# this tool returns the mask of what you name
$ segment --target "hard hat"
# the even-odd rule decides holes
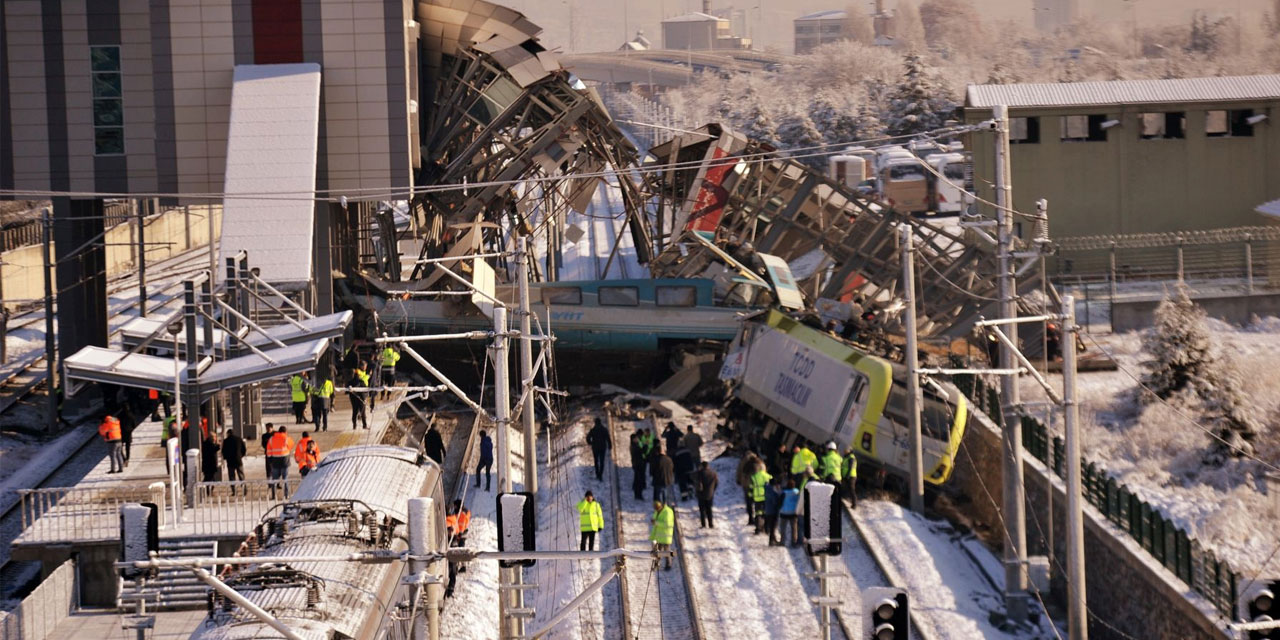
[[[831,441],[827,443],[826,448],[829,450],[837,450],[837,446],[835,442]]]

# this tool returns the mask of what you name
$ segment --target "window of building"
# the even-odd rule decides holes
[[[1247,121],[1256,113],[1251,109],[1242,109],[1240,110],[1211,110],[1206,112],[1206,127],[1205,131],[1207,137],[1253,137],[1253,126]]]
[[[600,306],[638,306],[639,300],[638,289],[635,287],[630,287],[609,286],[607,287],[600,287],[598,291],[598,298]]]
[[[123,95],[120,50],[120,46],[90,46],[91,70],[91,86],[93,103],[94,143],[95,155],[120,155],[124,153],[123,116]]]
[[[691,307],[696,306],[697,298],[697,289],[693,286],[658,286],[656,289],[656,304],[661,307]]]
[[[581,289],[577,287],[550,287],[542,289],[542,301],[548,305],[578,305],[582,304],[582,296]]]
[[[1107,132],[1102,126],[1108,117],[1104,114],[1096,115],[1079,115],[1061,116],[1061,140],[1070,142],[1107,141]]]
[[[1153,113],[1139,113],[1140,139],[1180,139],[1185,138],[1185,112],[1157,112]]]
[[[1035,144],[1040,142],[1040,130],[1038,117],[1015,117],[1010,119],[1010,144]]]

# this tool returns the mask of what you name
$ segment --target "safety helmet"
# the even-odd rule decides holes
[[[829,450],[837,450],[837,446],[835,442],[831,441],[827,443],[826,448]]]

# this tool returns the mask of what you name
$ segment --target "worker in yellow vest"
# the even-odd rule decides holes
[[[312,397],[312,422],[316,425],[318,431],[327,431],[328,423],[328,417],[332,404],[332,397],[334,393],[334,385],[328,376],[321,376],[319,384],[312,387],[310,392]]]
[[[292,408],[295,419],[295,424],[302,424],[306,423],[305,412],[309,387],[306,372],[295,374],[288,379],[291,394]]]
[[[580,551],[595,551],[595,543],[596,533],[603,529],[603,513],[600,503],[595,500],[592,491],[587,491],[583,500],[577,503],[576,508],[580,516]]]
[[[378,394],[380,397],[384,396],[389,398],[391,394],[390,388],[396,386],[396,373],[395,368],[401,356],[398,350],[394,348],[391,344],[387,344],[384,349],[380,352],[381,370],[381,382],[384,389]]]
[[[352,409],[352,430],[357,429],[357,419],[363,424],[364,429],[368,429],[368,420],[366,402],[367,391],[361,391],[357,390],[368,387],[370,378],[367,368],[367,363],[361,361],[353,372],[348,384],[348,394]]]
[[[655,552],[664,552],[669,551],[673,540],[675,522],[674,511],[670,506],[660,501],[654,501],[654,512],[651,518],[651,529],[650,538]],[[672,569],[671,557],[667,555],[665,569]],[[655,556],[654,564],[656,570],[658,560]]]

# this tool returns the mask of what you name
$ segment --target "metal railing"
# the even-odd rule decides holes
[[[1195,591],[1211,602],[1217,610],[1229,619],[1234,619],[1238,592],[1238,575],[1226,560],[1220,560],[1215,554],[1164,515],[1160,509],[1141,499],[1123,483],[1118,481],[1097,463],[1082,459],[1081,467],[1083,498],[1102,513],[1104,517],[1126,533],[1152,557]],[[1052,435],[1044,424],[1033,418],[1023,416],[1021,425],[1024,449],[1065,481],[1066,470],[1063,438]],[[979,376],[955,376],[954,384],[999,425],[1004,424],[998,390],[988,385]]]
[[[253,480],[243,481],[205,482],[197,484],[195,504],[192,517],[195,535],[248,534],[270,508],[288,499],[297,489],[300,479],[295,477],[284,481]]]
[[[119,537],[119,511],[121,506],[128,503],[153,502],[163,505],[163,494],[157,499],[149,485],[114,485],[106,487],[62,487],[19,490],[21,522],[24,530],[20,540],[27,543],[115,539]]]
[[[31,638],[44,638],[53,632],[56,627],[78,607],[78,592],[76,586],[76,568],[73,560],[66,560],[51,573],[15,608],[6,612],[0,612],[0,638],[26,639]]]

